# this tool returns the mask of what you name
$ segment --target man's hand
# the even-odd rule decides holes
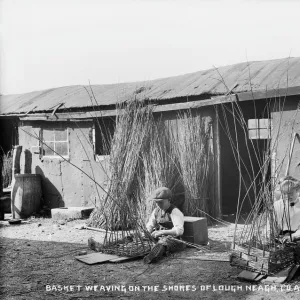
[[[292,240],[295,241],[295,242],[300,240],[300,230],[299,229],[294,233],[292,235]]]
[[[289,242],[291,242],[291,235],[287,234],[285,235],[281,238],[281,240],[283,244]]]
[[[165,234],[164,230],[156,230],[158,231],[154,231],[151,233],[152,237],[157,238],[161,236],[165,235]]]
[[[287,234],[283,235],[285,236],[280,236],[278,240],[279,240],[279,242],[283,244],[288,243],[290,243],[293,239],[293,235]]]

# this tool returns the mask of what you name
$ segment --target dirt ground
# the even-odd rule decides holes
[[[95,265],[87,265],[75,259],[79,252],[85,250],[89,253],[94,252],[87,247],[87,239],[92,236],[99,241],[104,237],[103,233],[87,230],[79,230],[74,227],[80,224],[85,224],[84,220],[57,223],[49,219],[36,218],[24,221],[19,225],[11,225],[6,221],[0,221],[0,232],[1,236],[0,253],[1,262],[0,291],[1,299],[146,299],[290,299],[300,299],[300,281],[298,277],[287,285],[252,285],[248,282],[240,282],[237,277],[241,270],[230,266],[228,262],[199,260],[200,256],[212,257],[226,260],[228,255],[235,225],[221,225],[209,227],[210,250],[201,250],[190,248],[163,259],[156,264],[144,265],[141,259],[122,263],[107,263]]]

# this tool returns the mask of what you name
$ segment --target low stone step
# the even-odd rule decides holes
[[[66,220],[85,219],[89,217],[94,208],[95,207],[63,207],[59,208],[55,208],[51,209],[51,216],[53,220]]]

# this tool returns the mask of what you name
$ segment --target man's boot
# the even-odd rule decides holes
[[[156,244],[152,249],[149,254],[144,257],[143,262],[146,264],[150,264],[150,263],[158,260],[162,257],[166,250],[166,247],[164,245],[160,244]]]

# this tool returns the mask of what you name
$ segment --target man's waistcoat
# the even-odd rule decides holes
[[[159,224],[156,229],[172,229],[174,225],[173,224],[170,216],[174,208],[176,208],[172,203],[169,208],[165,211],[163,210],[158,207],[155,210],[155,214],[156,222]]]

